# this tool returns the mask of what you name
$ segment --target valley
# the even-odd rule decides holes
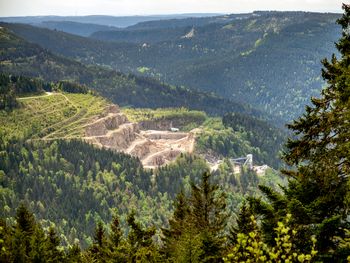
[[[304,11],[255,11],[233,14],[183,14],[117,17],[108,15],[66,16],[22,16],[0,17],[0,262],[106,263],[113,262],[221,262],[350,262],[349,180],[350,162],[349,132],[350,100],[350,5],[343,4],[343,17],[340,13]],[[101,8],[121,2],[88,0],[84,2],[84,8],[93,2]],[[130,1],[120,1],[128,6]]]
[[[203,131],[199,127],[207,117],[201,112],[193,112],[182,109],[170,109],[156,112],[159,116],[174,113],[174,117],[169,119],[157,116],[138,122],[130,122],[126,114],[133,118],[140,112],[125,109],[125,113],[117,105],[111,104],[101,98],[83,94],[75,94],[51,92],[41,95],[17,98],[22,104],[20,111],[26,112],[25,119],[18,118],[21,112],[13,112],[12,118],[16,120],[14,124],[18,131],[22,131],[28,141],[47,141],[80,139],[98,147],[126,153],[139,158],[145,168],[153,169],[168,164],[173,161],[182,153],[195,153],[196,139]],[[200,154],[208,161],[212,171],[217,169],[222,160],[217,159],[211,164],[213,157],[206,158],[207,153]],[[40,120],[43,125],[41,129],[36,128],[37,132],[29,133],[33,126],[26,127],[24,123],[36,124],[35,120]],[[178,124],[180,128],[191,125],[186,131],[181,131],[172,124]],[[15,128],[8,126],[9,130]],[[140,120],[144,117],[137,116]],[[3,116],[2,122],[6,123]],[[234,171],[239,171],[238,166]],[[44,125],[44,119],[48,121]],[[184,112],[180,114],[175,112]]]
[[[243,15],[232,15],[207,18],[194,18],[190,20],[168,20],[148,22],[118,30],[103,30],[88,37],[79,37],[75,35],[21,24],[2,24],[2,26],[9,29],[24,39],[46,48],[50,51],[79,61],[87,65],[102,65],[122,72],[154,78],[173,85],[211,93],[252,107],[269,115],[264,119],[277,120],[282,125],[301,113],[310,96],[316,96],[323,84],[320,69],[320,60],[335,51],[333,43],[339,36],[339,28],[335,22],[339,15],[302,12],[255,12]],[[122,100],[114,102],[121,104]],[[81,49],[82,42],[85,48]],[[182,37],[188,35],[192,37]]]

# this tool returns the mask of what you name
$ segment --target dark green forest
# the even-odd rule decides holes
[[[100,39],[84,38],[62,32],[57,32],[27,25],[13,24],[3,25],[25,39],[38,44],[53,52],[76,59],[83,63],[105,65],[123,72],[154,77],[171,84],[214,93],[220,96],[242,102],[273,116],[278,116],[287,122],[300,115],[310,96],[316,96],[324,84],[320,73],[321,59],[336,51],[333,43],[340,37],[340,27],[335,23],[340,14],[326,14],[303,12],[255,12],[244,16],[218,18],[196,18],[192,21],[175,22],[171,20],[143,24],[117,31],[107,31],[97,32],[93,35]],[[193,30],[193,37],[184,37]]]
[[[349,216],[350,194],[350,144],[350,5],[343,4],[344,14],[336,20],[341,29],[341,35],[335,44],[338,53],[322,60],[322,80],[311,80],[313,67],[296,67],[294,59],[307,50],[290,57],[277,51],[289,45],[282,41],[275,54],[278,60],[287,59],[298,76],[304,72],[308,81],[302,78],[298,79],[310,92],[294,91],[301,96],[289,101],[303,108],[300,97],[307,96],[310,101],[299,118],[292,115],[292,108],[284,108],[283,99],[288,100],[295,95],[292,91],[282,98],[277,96],[269,102],[282,104],[262,112],[264,103],[251,104],[262,106],[259,110],[224,99],[214,94],[201,92],[180,86],[173,86],[145,76],[127,75],[99,65],[89,65],[63,57],[19,37],[8,28],[31,28],[19,24],[0,29],[0,115],[0,262],[330,262],[350,262],[350,225]],[[100,95],[123,105],[153,108],[182,106],[202,110],[220,117],[206,119],[205,113],[195,112],[201,119],[203,132],[198,138],[198,153],[206,148],[211,154],[224,157],[217,170],[211,172],[207,162],[200,155],[183,153],[172,163],[153,169],[145,169],[139,159],[123,153],[96,147],[78,139],[47,139],[33,137],[36,123],[24,132],[2,128],[19,116],[24,107],[24,96],[43,95],[47,91],[63,94],[61,99],[67,103],[69,94],[94,97]],[[249,60],[261,48],[272,39],[288,34],[297,43],[304,46],[302,39],[309,43],[311,35],[322,36],[316,44],[324,47],[333,43],[324,42],[337,15],[329,14],[322,15],[296,12],[257,12],[255,18],[240,19],[224,26],[226,31],[241,25],[256,45],[253,51],[241,55]],[[230,159],[241,155],[247,149],[252,151],[261,163],[267,163],[281,172],[269,168],[263,177],[246,165],[240,165],[237,173]],[[295,117],[287,126],[289,133],[270,124],[281,124],[280,120],[267,113],[277,111],[282,118]],[[255,30],[261,33],[267,25],[274,25],[266,37],[256,44]],[[300,34],[299,26],[304,28],[305,24],[311,23],[310,36],[293,37]],[[202,29],[222,27],[223,24],[203,20]],[[251,101],[261,99],[253,88],[245,94]],[[144,29],[157,27],[158,22],[140,24]],[[287,16],[292,18],[281,26],[279,22]],[[248,86],[262,88],[254,80]],[[322,53],[317,50],[309,57],[317,57]],[[258,19],[262,19],[263,24],[256,24]],[[269,93],[277,92],[270,86]],[[62,111],[68,116],[71,112]]]
[[[40,78],[48,82],[55,82],[63,80],[71,81],[86,85],[100,94],[108,98],[113,102],[123,106],[130,106],[143,108],[178,107],[185,107],[196,110],[203,110],[209,114],[222,115],[227,112],[240,112],[264,118],[274,119],[277,125],[281,125],[281,120],[273,118],[247,105],[228,100],[211,93],[202,92],[181,86],[174,86],[166,84],[152,78],[133,75],[125,75],[116,71],[95,65],[91,66],[87,66],[73,60],[60,56],[56,55],[37,45],[28,42],[12,33],[7,27],[12,28],[17,25],[2,24],[5,28],[1,28],[0,55],[0,71],[9,74]],[[79,47],[88,45],[82,37],[79,43]],[[22,25],[29,28],[30,35],[36,30],[35,27],[27,26]],[[70,40],[64,48],[69,50],[72,43]],[[98,50],[105,47],[92,47]]]

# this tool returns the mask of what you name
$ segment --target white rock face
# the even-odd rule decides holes
[[[162,123],[154,126],[149,123],[143,123],[139,124],[130,122],[124,114],[120,112],[119,106],[113,105],[109,105],[106,109],[100,116],[85,126],[85,133],[84,140],[97,146],[123,152],[139,158],[146,168],[153,168],[164,165],[174,160],[181,153],[188,152],[192,152],[194,147],[195,137],[193,133],[177,132],[168,131],[171,124]],[[144,129],[150,127],[160,129],[154,130],[141,130],[140,126]]]

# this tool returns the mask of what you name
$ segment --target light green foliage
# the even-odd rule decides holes
[[[210,118],[203,124],[203,128],[196,141],[197,142],[196,149],[199,152],[205,152],[210,150],[219,155],[230,157],[236,156],[237,157],[245,156],[245,154],[252,153],[254,150],[249,143],[249,142],[244,140],[244,135],[238,132],[236,133],[230,128],[225,128],[222,122],[221,118]]]
[[[147,72],[150,71],[150,68],[146,67],[139,67],[137,68],[138,72],[142,73],[142,74]]]
[[[128,117],[128,119],[134,122],[145,122],[149,121],[156,122],[160,122],[164,121],[173,123],[173,127],[179,127],[184,130],[188,130],[192,128],[198,127],[200,125],[208,118],[206,114],[201,111],[189,110],[185,108],[170,108],[148,109],[143,108],[141,109],[127,108],[123,108],[122,110],[124,114]]]
[[[191,230],[187,230],[186,232],[182,234],[177,243],[175,247],[174,256],[173,260],[180,263],[192,262],[194,263],[201,262],[200,257],[203,253],[202,246],[202,242],[203,242],[200,235]]]
[[[348,229],[344,229],[345,235],[345,237],[336,237],[335,239],[339,241],[339,247],[343,252],[348,254],[347,261],[349,263],[350,263],[350,230]]]
[[[18,139],[40,138],[44,137],[48,139],[57,138],[65,138],[78,137],[83,135],[83,130],[82,126],[90,121],[92,117],[102,113],[104,109],[108,104],[105,99],[89,94],[58,93],[54,93],[50,96],[46,95],[30,98],[18,99],[21,103],[21,107],[10,112],[0,111],[0,124],[2,128],[1,132],[4,139],[7,140],[11,138]]]
[[[200,153],[209,153],[214,156],[219,157],[228,157],[232,158],[244,157],[248,154],[253,154],[255,164],[266,164],[276,169],[281,166],[281,161],[278,154],[281,149],[282,140],[284,133],[276,128],[265,122],[251,117],[232,113],[224,116],[223,119],[219,118],[208,118],[201,127],[202,128],[196,140],[196,150]],[[233,121],[233,116],[234,116],[240,119]]]
[[[288,214],[284,222],[278,222],[278,226],[275,228],[276,236],[275,240],[276,242],[274,246],[270,246],[263,242],[261,235],[257,228],[248,234],[240,233],[238,234],[236,243],[224,259],[224,262],[230,262],[261,263],[265,262],[270,263],[281,263],[304,262],[312,262],[318,252],[315,249],[316,239],[312,236],[312,243],[313,245],[310,252],[306,254],[298,251],[295,247],[293,241],[296,236],[297,231],[288,226],[292,215]],[[252,223],[257,226],[257,223],[253,215],[251,218]]]

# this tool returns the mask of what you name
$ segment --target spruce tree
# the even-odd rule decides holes
[[[102,222],[99,222],[96,227],[94,237],[94,242],[92,246],[89,250],[90,254],[90,256],[99,262],[107,262],[109,257],[107,245],[107,240]]]
[[[173,218],[169,220],[170,229],[163,229],[164,239],[164,244],[163,251],[166,257],[172,258],[175,263],[181,253],[181,262],[221,262],[224,242],[224,230],[228,216],[226,209],[226,197],[224,193],[220,191],[218,185],[210,183],[211,175],[209,172],[205,172],[199,185],[191,183],[191,194],[188,198],[180,191],[175,202],[175,209]]]
[[[81,263],[83,262],[81,249],[79,245],[77,244],[73,244],[68,250],[66,257],[66,261],[72,263]]]
[[[52,227],[50,227],[48,232],[47,235],[45,243],[45,248],[46,258],[47,262],[58,263],[63,261],[64,259],[64,253],[59,249],[60,241],[60,240],[54,228]]]
[[[339,60],[334,54],[330,62],[326,59],[322,60],[323,66],[322,75],[328,85],[322,92],[320,98],[312,98],[312,106],[307,107],[304,115],[289,126],[298,136],[296,139],[287,142],[288,151],[284,157],[288,164],[298,166],[297,171],[286,171],[288,175],[296,179],[290,181],[286,194],[288,199],[297,201],[299,207],[290,205],[290,209],[293,213],[293,218],[296,223],[310,226],[313,232],[317,233],[318,249],[324,252],[338,248],[332,238],[339,233],[341,227],[346,227],[346,219],[348,215],[348,205],[344,200],[349,191],[348,178],[350,171],[350,147],[349,143],[350,133],[350,26],[350,5],[343,4],[344,14],[337,22],[342,28],[342,36],[336,45],[340,55]]]
[[[224,242],[224,237],[223,232],[229,215],[226,212],[226,197],[224,193],[219,191],[218,185],[210,183],[211,175],[209,172],[205,172],[202,176],[202,180],[199,186],[192,183],[192,188],[190,200],[191,217],[190,218],[194,228],[196,228],[200,234],[202,241],[202,246],[203,254],[200,260],[205,261],[215,262],[221,260],[221,254]]]
[[[45,247],[45,234],[42,228],[38,227],[37,227],[31,237],[30,247],[29,258],[28,262],[43,263],[48,262],[47,252],[48,252]]]
[[[120,227],[119,217],[116,215],[115,215],[112,220],[111,225],[110,223],[111,232],[109,237],[111,245],[115,248],[117,248],[119,245],[121,241],[122,235],[123,235],[122,231]]]
[[[138,262],[156,262],[159,257],[158,252],[154,244],[152,237],[155,235],[156,231],[155,227],[149,227],[144,229],[140,223],[136,221],[135,216],[135,211],[132,211],[127,218],[127,222],[130,228],[128,236],[129,254],[129,259],[133,262],[137,261]]]
[[[242,233],[246,235],[255,230],[256,227],[252,220],[253,213],[251,209],[247,203],[243,201],[243,204],[240,209],[236,223],[236,225],[233,225],[230,229],[229,235],[228,237],[230,241],[231,244],[235,244],[237,240],[237,234]]]
[[[169,219],[169,228],[162,228],[162,233],[163,235],[162,239],[163,243],[162,251],[164,258],[169,258],[174,255],[178,242],[182,234],[187,231],[190,225],[188,221],[189,212],[189,208],[188,201],[182,189],[177,196],[174,202],[174,212],[173,217]]]
[[[323,63],[322,75],[328,86],[322,90],[320,98],[311,98],[312,106],[307,106],[305,114],[288,126],[295,134],[294,138],[288,140],[287,149],[284,158],[287,164],[296,168],[283,172],[290,178],[288,187],[284,188],[284,197],[274,200],[275,195],[266,188],[264,192],[271,202],[267,205],[257,199],[251,199],[252,206],[256,208],[255,211],[263,215],[263,223],[276,221],[288,213],[292,214],[292,223],[297,229],[300,234],[297,245],[302,249],[310,246],[311,235],[316,234],[317,244],[317,249],[322,260],[333,262],[345,259],[337,258],[336,252],[338,248],[335,236],[343,236],[343,229],[349,228],[349,204],[346,198],[349,194],[350,154],[349,140],[350,136],[350,14],[350,5],[343,4],[344,14],[337,22],[342,28],[342,36],[336,45],[340,55],[340,59],[333,55],[330,61],[324,58]],[[265,236],[271,235],[265,228]]]
[[[30,259],[30,255],[32,247],[32,239],[34,238],[37,226],[33,215],[26,207],[24,204],[20,204],[16,212],[16,223],[14,227],[14,237],[12,240],[12,251],[15,262],[26,262]]]
[[[200,231],[205,229],[215,234],[220,234],[223,230],[226,224],[228,216],[226,212],[226,197],[224,193],[219,191],[219,186],[210,182],[211,175],[209,172],[205,172],[202,176],[202,179],[200,185],[196,185],[192,182],[191,189],[190,205],[191,213],[191,218],[193,223]]]

